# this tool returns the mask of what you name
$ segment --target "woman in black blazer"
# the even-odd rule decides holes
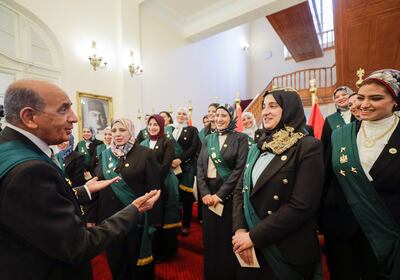
[[[296,91],[289,89],[277,89],[265,93],[262,112],[264,132],[261,141],[250,149],[243,177],[235,191],[234,198],[233,229],[235,234],[232,240],[233,249],[239,258],[248,264],[254,263],[253,248],[261,269],[238,267],[238,279],[320,279],[313,276],[321,267],[318,263],[321,257],[316,228],[316,214],[322,190],[324,170],[322,148],[320,141],[308,135],[305,129],[306,120],[300,97]]]
[[[152,190],[161,188],[160,175],[160,169],[155,154],[148,148],[141,145],[134,140],[134,127],[132,121],[128,119],[122,118],[114,121],[112,125],[112,132],[113,140],[110,149],[106,149],[101,155],[99,160],[100,164],[96,174],[100,179],[120,176],[123,180],[113,184],[108,188],[100,191],[95,204],[95,210],[91,212],[87,222],[99,223],[111,216],[130,203],[137,197],[142,195]],[[127,236],[112,244],[106,251],[108,263],[110,267],[113,279],[154,279],[154,268],[151,245],[152,243],[152,236],[156,227],[160,227],[163,222],[162,204],[159,200],[150,212],[142,217],[141,222],[128,233]]]
[[[334,178],[334,184],[329,185],[323,202],[324,228],[332,228],[340,223],[340,232],[348,233],[340,238],[325,238],[328,264],[332,279],[400,279],[400,177],[398,176],[400,163],[400,132],[399,117],[394,114],[400,108],[400,71],[396,70],[385,69],[370,74],[363,82],[357,94],[357,102],[360,107],[360,115],[361,121],[355,122],[334,131],[332,135],[332,148],[329,160],[330,164],[327,174]],[[338,205],[343,205],[348,208],[353,218],[353,223],[341,223],[348,220],[348,214],[341,211],[334,211]],[[339,192],[334,190],[340,190],[341,196],[335,195]]]
[[[70,136],[70,140],[62,143],[62,144],[57,145],[59,151],[56,155],[57,160],[61,167],[64,172],[66,179],[68,179],[71,184],[73,188],[84,185],[86,181],[84,178],[84,156],[81,154],[73,150],[74,142],[74,138],[72,134]]]
[[[187,236],[189,232],[192,215],[192,206],[194,201],[193,190],[194,178],[196,174],[196,169],[197,153],[199,142],[198,131],[196,127],[190,126],[188,124],[188,112],[186,108],[181,107],[176,110],[176,121],[175,128],[172,133],[174,138],[181,148],[179,153],[175,155],[175,158],[172,163],[172,169],[180,168],[182,172],[177,175],[179,182],[179,189],[180,199],[182,203],[182,236]]]
[[[177,233],[181,226],[179,210],[179,194],[178,189],[179,183],[178,179],[173,172],[171,168],[171,164],[174,158],[174,143],[169,139],[167,137],[164,131],[164,120],[162,116],[158,115],[151,115],[148,121],[147,130],[149,137],[140,144],[153,150],[160,165],[161,170],[162,192],[162,199],[164,214],[163,226],[156,231],[153,242],[153,254],[155,262],[160,262],[175,254],[178,246]]]
[[[203,231],[204,253],[204,275],[206,280],[215,279],[235,279],[235,264],[236,260],[231,247],[232,229],[232,198],[234,189],[242,174],[244,168],[248,150],[248,142],[245,134],[234,131],[236,127],[236,119],[234,110],[229,104],[219,105],[216,111],[216,122],[217,132],[207,136],[201,150],[198,161],[197,180],[198,186],[203,207]],[[218,214],[211,211],[216,207],[220,208],[223,207],[222,213]]]

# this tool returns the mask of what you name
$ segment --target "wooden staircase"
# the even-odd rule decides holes
[[[255,117],[258,125],[261,125],[261,117],[263,97],[264,93],[274,88],[289,87],[294,89],[298,92],[304,107],[311,106],[311,95],[309,91],[311,78],[316,80],[316,86],[318,90],[317,95],[319,104],[327,104],[333,102],[332,93],[337,86],[336,75],[336,65],[334,64],[333,66],[301,70],[279,76],[274,77],[263,91],[256,96],[244,111],[252,112]]]

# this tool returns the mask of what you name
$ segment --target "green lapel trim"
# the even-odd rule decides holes
[[[334,131],[332,135],[332,164],[333,170],[352,210],[363,231],[370,243],[372,249],[381,269],[381,272],[385,277],[390,275],[391,279],[400,279],[400,271],[396,276],[392,275],[394,268],[394,263],[400,264],[400,228],[377,192],[374,186],[367,178],[360,162],[357,144],[356,123],[353,122],[340,129]]]
[[[209,155],[214,164],[216,168],[217,172],[224,181],[226,181],[229,177],[232,172],[232,171],[226,164],[223,159],[221,155],[220,150],[218,135],[217,133],[209,134],[206,138],[207,146]]]
[[[46,155],[42,151],[35,147],[31,147],[19,141],[10,141],[0,144],[0,154],[2,159],[0,162],[0,179],[8,173],[11,169],[17,165],[26,161],[35,160],[39,160],[44,161],[56,167],[60,175],[64,177],[63,171]]]
[[[332,131],[341,127],[345,126],[346,124],[344,121],[344,120],[339,112],[335,112],[334,114],[329,115],[326,119],[330,126]]]
[[[89,166],[90,162],[91,162],[91,158],[92,158],[86,146],[86,142],[83,140],[82,140],[78,142],[78,152],[84,155],[85,158],[84,162],[85,166]]]
[[[252,171],[255,164],[260,154],[259,148],[255,145],[250,149],[247,159],[247,162],[244,173],[243,186],[243,205],[245,217],[249,229],[251,229],[261,221],[254,209],[251,203],[250,199],[251,185],[252,185],[251,178]],[[291,266],[281,253],[278,248],[274,243],[265,248],[261,248],[261,250],[268,263],[274,272],[280,279],[285,280],[301,280],[304,278],[294,270],[293,270]],[[322,265],[321,263],[317,265],[316,269],[313,280],[323,280],[322,271]]]

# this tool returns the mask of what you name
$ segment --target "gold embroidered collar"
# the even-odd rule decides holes
[[[276,132],[272,135],[273,140],[269,142],[265,142],[262,146],[262,150],[264,151],[268,149],[270,149],[273,153],[278,155],[281,154],[298,142],[298,140],[305,136],[303,133],[299,132],[294,133],[294,128],[287,126],[285,126],[285,128],[280,130]]]

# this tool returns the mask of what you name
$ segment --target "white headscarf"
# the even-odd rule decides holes
[[[183,129],[184,128],[188,126],[188,124],[187,119],[185,122],[181,123],[178,122],[177,117],[175,117],[176,121],[174,124],[175,129],[174,130],[172,134],[175,140],[178,140],[180,136]],[[178,112],[184,112],[186,115],[188,119],[189,116],[188,109],[185,107],[179,107],[176,111],[176,116],[178,115]]]
[[[242,115],[242,122],[245,117],[250,117],[252,120],[252,126],[249,128],[243,128],[245,129],[241,132],[247,134],[250,138],[254,139],[255,132],[258,128],[257,127],[256,121],[254,115],[250,112],[244,112]]]

